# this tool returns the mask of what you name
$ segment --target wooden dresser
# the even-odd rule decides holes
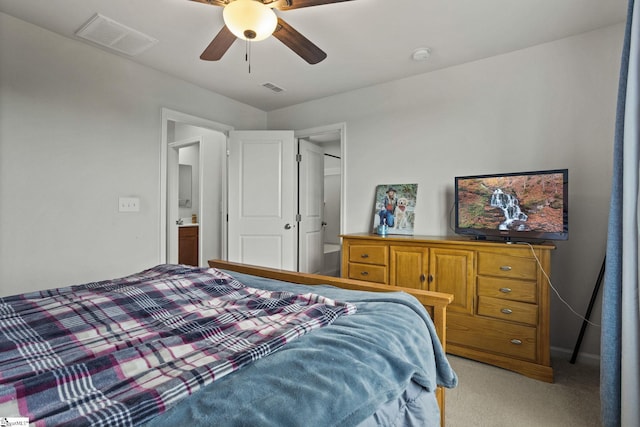
[[[554,380],[550,360],[549,325],[549,285],[543,271],[550,275],[550,253],[555,247],[550,244],[508,244],[501,242],[477,241],[462,237],[441,237],[362,234],[343,235],[342,277],[406,287],[450,293],[454,295],[454,301],[447,309],[447,352],[511,370],[533,378],[549,382]]]

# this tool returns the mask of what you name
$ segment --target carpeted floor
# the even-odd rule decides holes
[[[557,426],[568,427],[600,426],[599,366],[578,363],[573,365],[566,360],[552,360],[555,382],[551,384],[531,379],[509,371],[455,356],[448,356],[459,377],[459,387],[446,391],[446,427],[553,427]]]

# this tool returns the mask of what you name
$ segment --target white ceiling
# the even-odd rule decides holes
[[[316,65],[309,65],[273,37],[253,44],[251,50],[251,74],[245,61],[245,42],[237,40],[219,62],[200,61],[199,56],[223,25],[222,8],[187,0],[0,0],[0,11],[73,39],[80,40],[73,34],[97,12],[159,40],[153,47],[131,60],[180,78],[228,97],[267,111],[363,87],[394,80],[528,47],[625,21],[627,0],[355,0],[276,13],[327,53],[327,59]],[[432,48],[431,58],[424,62],[411,61],[412,52],[419,47]],[[285,92],[275,93],[261,86],[267,82],[283,87]]]

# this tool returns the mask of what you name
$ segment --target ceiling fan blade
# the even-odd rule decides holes
[[[283,11],[314,6],[323,5],[342,2],[347,1],[353,1],[351,0],[276,0],[272,2],[268,2],[267,0],[263,0],[263,4],[264,3],[270,6],[273,4],[273,7],[279,10]]]
[[[216,36],[200,56],[201,60],[215,61],[220,60],[226,52],[236,39],[236,36],[232,34],[230,30],[225,25]]]
[[[228,0],[227,1],[223,0],[191,0],[193,1],[211,5],[219,6],[223,7],[227,5],[228,4]]]
[[[272,36],[274,36],[298,55],[310,64],[317,64],[326,58],[327,54],[309,40],[280,18],[278,18],[278,24]]]

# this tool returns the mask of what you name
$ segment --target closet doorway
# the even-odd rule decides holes
[[[344,190],[346,183],[344,170],[346,150],[345,123],[337,124],[303,130],[294,132],[299,141],[306,141],[320,147],[323,152],[323,177],[322,238],[322,244],[318,254],[307,255],[312,259],[305,262],[302,258],[305,254],[299,253],[299,266],[313,266],[304,272],[317,273],[338,277],[341,273],[341,240],[339,236],[344,231],[345,211]],[[303,187],[299,186],[299,191],[304,191]],[[303,200],[303,196],[298,199]]]

